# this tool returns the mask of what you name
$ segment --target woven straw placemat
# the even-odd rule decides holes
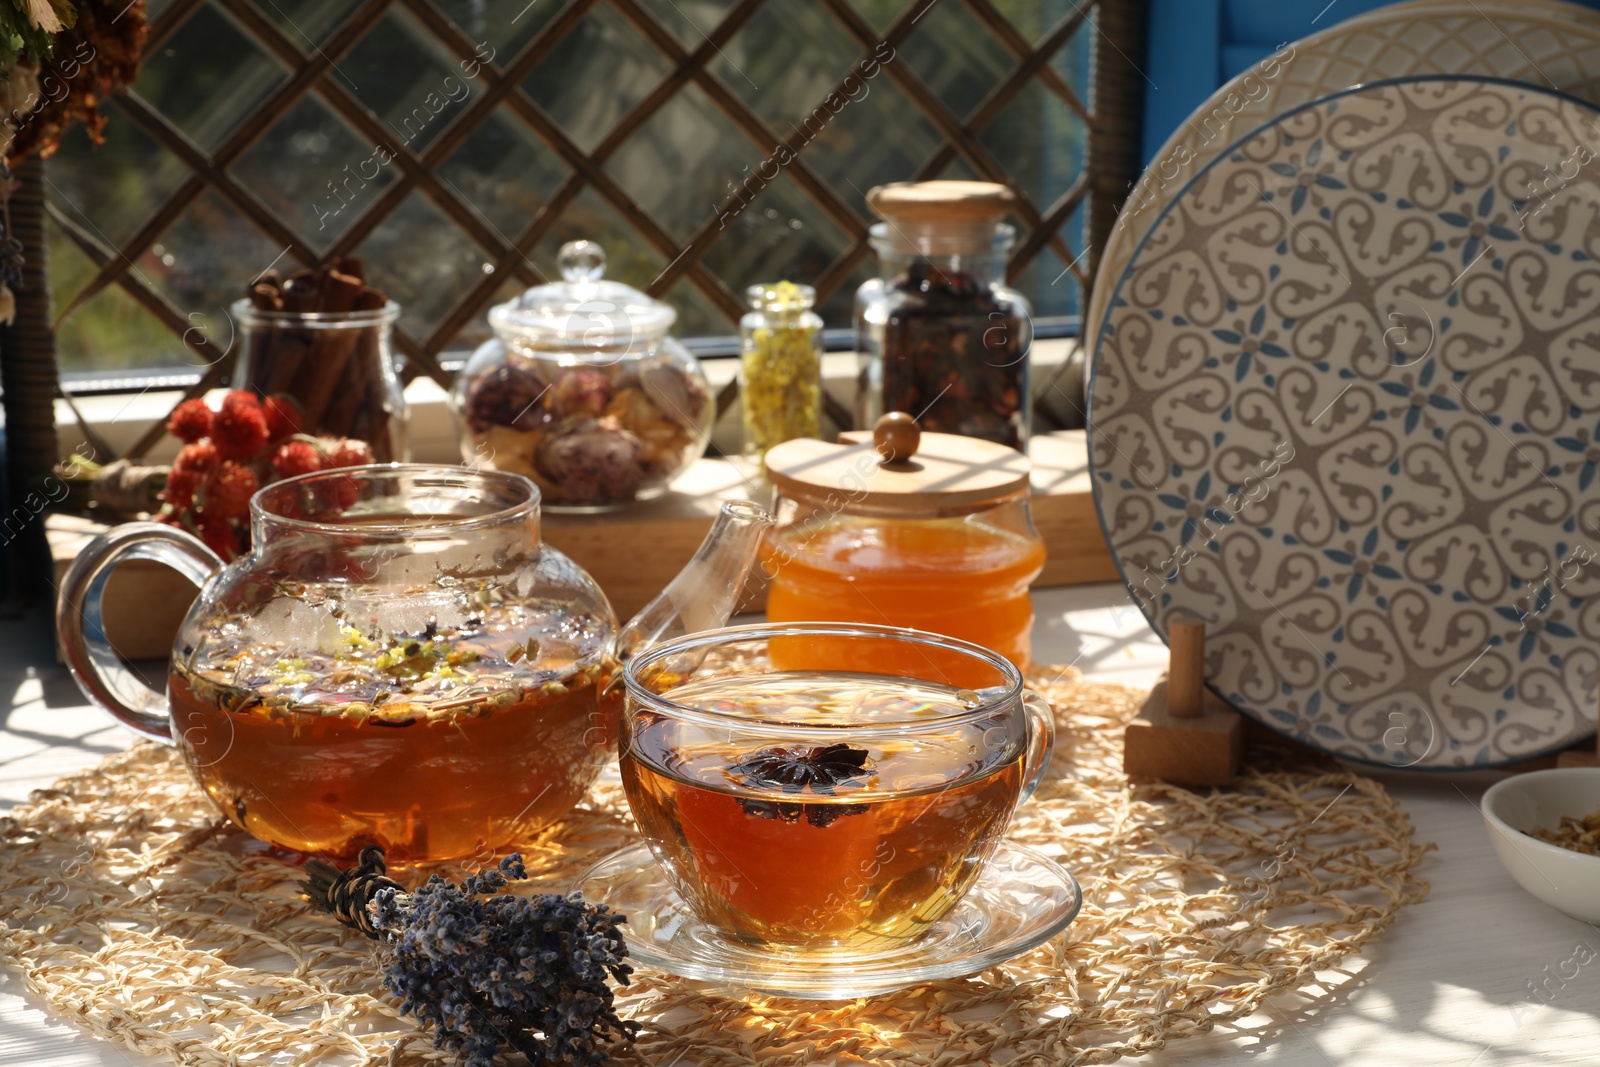
[[[1013,838],[1059,858],[1085,888],[1083,912],[1063,934],[1029,954],[979,974],[868,1000],[824,1005],[736,994],[641,969],[619,1001],[621,1013],[644,1024],[636,1047],[618,1054],[621,1063],[798,1065],[857,1061],[938,1066],[1107,1063],[1248,1015],[1269,995],[1295,990],[1328,996],[1351,975],[1335,968],[1428,891],[1413,873],[1430,846],[1416,844],[1408,818],[1379,783],[1310,757],[1264,756],[1228,790],[1206,793],[1159,785],[1130,785],[1120,772],[1120,727],[1134,713],[1140,693],[1086,682],[1065,670],[1048,687],[1060,731],[1050,776],[1010,829]],[[228,826],[202,797],[170,748],[144,744],[41,792],[0,823],[0,949],[34,996],[93,1035],[180,1064],[415,1064],[447,1060],[378,987],[373,944],[309,910],[295,888],[300,869]],[[548,844],[523,851],[536,885],[563,892],[595,858],[635,840],[619,786],[604,784]]]

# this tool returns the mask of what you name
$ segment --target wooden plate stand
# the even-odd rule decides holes
[[[1169,625],[1170,662],[1168,674],[1158,681],[1139,713],[1125,729],[1124,770],[1129,775],[1194,786],[1219,786],[1229,784],[1237,775],[1242,758],[1244,734],[1242,716],[1203,685],[1205,624],[1197,620],[1178,620]]]
[[[1225,786],[1232,782],[1240,768],[1245,738],[1297,750],[1304,747],[1243,718],[1236,710],[1204,686],[1205,623],[1195,620],[1178,620],[1169,625],[1170,670],[1157,682],[1139,713],[1125,729],[1124,770],[1131,777],[1151,779],[1187,786]],[[1515,773],[1559,767],[1600,767],[1600,736],[1593,742],[1585,741],[1567,750],[1498,769]]]

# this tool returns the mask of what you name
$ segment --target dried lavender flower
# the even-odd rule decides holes
[[[383,979],[405,1011],[434,1029],[434,1046],[456,1052],[468,1067],[490,1067],[502,1046],[521,1052],[535,1066],[560,1063],[588,1067],[606,1062],[612,1041],[632,1041],[639,1024],[617,1017],[609,980],[628,985],[627,947],[619,928],[625,918],[576,894],[519,896],[500,892],[511,881],[527,878],[520,856],[514,854],[456,886],[437,874],[412,894],[385,877],[381,849],[369,848],[361,853],[361,865],[343,873],[319,861],[308,861],[307,896],[349,925],[384,941]]]

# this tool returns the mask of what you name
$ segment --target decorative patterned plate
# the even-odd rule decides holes
[[[1600,682],[1600,157],[1600,111],[1559,93],[1489,79],[1413,78],[1351,89],[1281,115],[1212,162],[1171,203],[1137,250],[1110,305],[1096,352],[1089,408],[1090,459],[1102,525],[1129,586],[1159,632],[1178,613],[1208,620],[1207,680],[1219,694],[1268,726],[1338,755],[1408,767],[1488,766],[1532,757],[1570,744],[1593,730]]]
[[[1096,284],[1085,309],[1085,338],[1097,337],[1105,309],[1140,239],[1189,180],[1242,136],[1278,115],[1349,87],[1384,79],[1432,74],[1482,76],[1546,85],[1600,105],[1600,13],[1580,5],[1550,0],[1413,0],[1375,10],[1323,30],[1273,53],[1281,62],[1264,61],[1223,85],[1168,140],[1135,185],[1101,255]]]

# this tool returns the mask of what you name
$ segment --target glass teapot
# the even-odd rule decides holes
[[[323,472],[274,483],[251,499],[252,551],[227,567],[193,535],[152,522],[119,525],[84,549],[63,580],[56,626],[67,663],[85,696],[142,736],[176,745],[196,781],[226,818],[259,839],[286,848],[349,860],[368,844],[380,844],[397,863],[459,859],[524,841],[571,811],[616,748],[620,707],[619,667],[635,652],[657,641],[726,624],[771,517],[754,503],[729,502],[686,570],[620,631],[605,595],[585,571],[540,538],[540,491],[519,474],[392,464]],[[171,565],[202,588],[176,638],[165,698],[145,687],[123,665],[100,631],[100,600],[111,569],[130,558]]]

